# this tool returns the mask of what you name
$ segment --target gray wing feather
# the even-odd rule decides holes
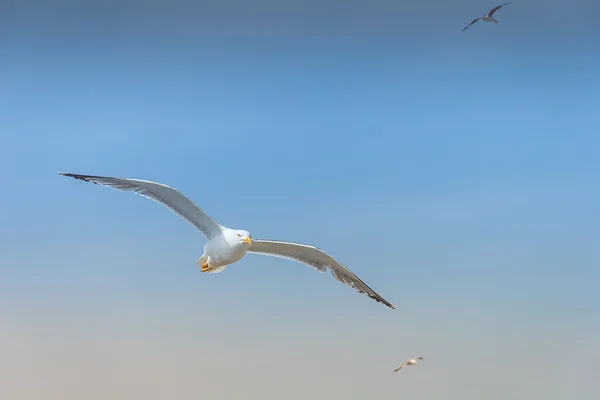
[[[467,29],[475,23],[479,21],[480,19],[481,21],[481,17],[474,19],[471,23],[463,28],[461,32],[466,30]]]
[[[402,363],[393,371],[396,372],[398,371],[407,365],[407,363],[405,362]]]
[[[489,11],[488,15],[491,17],[492,17],[495,12],[501,8],[507,5],[512,4],[511,2],[508,2],[501,5],[495,7]]]
[[[85,181],[110,187],[123,191],[133,191],[140,195],[162,204],[173,211],[203,232],[205,236],[209,239],[218,235],[221,231],[221,226],[217,223],[200,208],[181,193],[172,187],[162,184],[148,181],[133,179],[74,174],[68,173],[59,173],[61,175]]]
[[[307,245],[288,242],[276,241],[253,240],[248,251],[254,253],[269,255],[284,258],[303,263],[323,272],[329,269],[334,277],[339,281],[370,297],[378,302],[380,302],[393,309],[396,309],[393,305],[384,299],[361,280],[353,273],[333,258],[317,247]]]

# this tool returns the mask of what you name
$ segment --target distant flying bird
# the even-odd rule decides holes
[[[507,5],[512,4],[512,2],[507,2],[507,3],[497,6],[490,10],[487,14],[482,17],[477,18],[473,20],[470,24],[463,28],[464,29],[460,32],[464,31],[472,25],[481,20],[498,23],[498,22],[493,16],[494,13],[501,8]]]
[[[398,371],[404,367],[409,365],[413,365],[417,364],[419,360],[423,360],[423,357],[418,357],[416,358],[410,359],[400,364],[393,372],[397,372]]]
[[[261,240],[253,239],[248,231],[230,229],[221,225],[216,222],[194,203],[177,190],[172,187],[162,184],[144,180],[61,173],[61,175],[92,183],[106,186],[123,191],[131,191],[164,205],[189,222],[202,232],[208,240],[204,247],[204,253],[196,262],[201,271],[209,274],[222,272],[228,265],[236,262],[243,258],[247,252],[284,258],[305,264],[323,273],[329,269],[334,278],[377,301],[393,309],[393,305],[384,299],[368,286],[352,272],[332,257],[316,247],[303,244],[279,241]],[[237,206],[243,209],[249,209],[242,195],[237,201]],[[204,187],[204,191],[210,192],[210,187]],[[360,239],[355,245],[360,246]],[[235,181],[229,183],[235,186]],[[302,214],[298,209],[298,215]]]

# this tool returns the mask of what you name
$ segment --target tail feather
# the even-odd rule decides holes
[[[224,266],[217,267],[212,269],[212,270],[205,272],[208,274],[212,274],[219,273],[225,270],[227,266],[228,265],[224,265]]]

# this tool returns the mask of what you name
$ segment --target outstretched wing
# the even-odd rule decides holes
[[[209,240],[221,233],[221,226],[217,223],[201,209],[177,190],[169,186],[154,182],[134,179],[105,177],[101,176],[83,175],[67,173],[59,173],[61,175],[85,181],[110,187],[123,191],[133,191],[140,195],[162,204],[169,208],[183,218],[203,232]]]
[[[488,15],[491,17],[492,17],[495,12],[501,8],[507,5],[512,4],[511,2],[508,2],[501,5],[495,7],[489,11]]]
[[[465,31],[468,28],[480,20],[481,20],[481,17],[474,19],[471,23],[463,28],[461,32]]]
[[[381,302],[390,308],[395,309],[393,305],[384,299],[374,291],[348,269],[317,247],[289,242],[275,241],[253,240],[248,251],[254,253],[258,253],[292,260],[303,263],[324,272],[329,268],[333,276],[339,281],[355,289],[359,292],[365,294],[378,302]]]
[[[397,368],[392,372],[396,372],[398,371],[407,365],[407,362],[404,362],[400,364],[398,368]]]

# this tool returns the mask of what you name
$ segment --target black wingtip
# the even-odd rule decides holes
[[[394,310],[396,309],[393,305],[382,298],[378,298],[373,296],[368,296],[370,297],[379,303],[381,303],[385,305],[390,308],[394,309]]]
[[[96,182],[90,180],[89,178],[93,178],[93,176],[76,174],[59,172],[59,175],[69,177],[87,182],[93,183],[95,184]]]

